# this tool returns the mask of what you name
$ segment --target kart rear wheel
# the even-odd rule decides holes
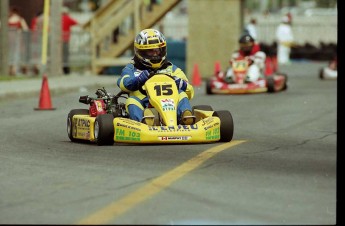
[[[213,111],[213,108],[211,106],[207,105],[197,105],[195,106],[194,107],[193,105],[192,110],[194,114],[194,109],[202,110],[207,111]]]
[[[212,93],[211,84],[211,79],[207,79],[206,82],[206,94],[210,95],[214,93]]]
[[[274,77],[272,76],[268,76],[266,80],[267,80],[267,90],[270,94],[271,93],[275,92],[274,81]]]
[[[74,137],[73,139],[73,134],[76,134],[75,128],[73,128],[72,121],[74,115],[89,115],[89,110],[87,109],[74,109],[70,111],[67,118],[67,133],[69,138],[72,142],[76,142],[77,141]]]
[[[223,110],[219,111],[215,111],[212,115],[220,118],[220,141],[223,142],[229,142],[232,140],[234,131],[234,127],[233,120],[232,116],[230,112],[226,110]]]
[[[285,80],[284,85],[282,90],[287,90],[288,86],[287,83],[288,79],[287,74],[282,73],[281,75],[284,76]]]
[[[98,115],[95,120],[94,129],[94,133],[95,141],[99,146],[106,145],[113,145],[114,141],[114,129],[113,122],[114,116],[111,114],[105,114],[101,115]]]

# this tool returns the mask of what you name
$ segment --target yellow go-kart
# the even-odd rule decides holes
[[[98,145],[113,145],[113,143],[136,143],[140,144],[171,143],[196,143],[225,142],[230,142],[233,137],[234,128],[233,119],[231,113],[227,110],[214,111],[210,105],[201,105],[193,106],[192,111],[192,115],[194,123],[190,125],[180,125],[177,118],[177,105],[179,101],[179,93],[173,77],[168,74],[154,74],[148,79],[142,88],[148,95],[151,110],[154,124],[150,126],[144,123],[130,119],[128,114],[125,109],[125,103],[119,101],[128,99],[128,94],[122,91],[115,95],[110,94],[103,88],[96,91],[97,98],[93,98],[88,96],[80,96],[79,102],[90,105],[88,109],[75,109],[70,111],[67,118],[67,132],[71,141],[75,142],[84,140],[94,142]]]

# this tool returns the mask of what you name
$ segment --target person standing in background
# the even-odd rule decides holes
[[[290,19],[286,16],[285,15],[282,19],[281,23],[279,25],[276,30],[276,37],[278,45],[277,55],[278,63],[283,65],[285,64],[289,64],[290,62],[290,57],[291,47],[293,44],[294,38],[292,30],[290,23]]]
[[[259,39],[258,38],[257,29],[256,27],[257,21],[255,18],[251,18],[249,23],[247,25],[245,30],[246,30],[251,37],[255,40]]]
[[[79,24],[78,23],[78,22],[69,15],[69,10],[67,7],[63,7],[61,20],[62,22],[62,34],[63,52],[62,50],[63,59],[62,64],[63,62],[63,71],[65,75],[69,74],[70,73],[69,56],[69,46],[71,31],[71,27]]]
[[[32,67],[32,70],[35,76],[39,74],[39,68],[38,66],[40,61],[41,53],[42,32],[43,22],[43,13],[42,11],[38,11],[36,15],[31,21],[30,25],[31,35],[31,54],[30,59]]]
[[[23,63],[21,57],[21,53],[24,48],[24,44],[22,43],[23,37],[23,32],[28,31],[29,29],[27,24],[23,17],[20,14],[18,9],[14,6],[10,8],[10,11],[8,20],[9,40],[9,56],[10,54],[9,61],[10,65],[9,66],[9,73],[12,77],[13,76],[17,74],[18,67]],[[22,66],[22,72],[26,74],[26,67]]]
[[[289,12],[285,15],[287,16],[289,20],[290,26],[292,26],[292,14],[293,13]]]

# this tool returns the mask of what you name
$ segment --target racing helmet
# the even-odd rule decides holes
[[[154,69],[158,69],[166,62],[167,48],[166,40],[164,36],[160,31],[153,29],[144,29],[135,37],[134,44],[134,49],[135,57],[139,63],[147,67]]]
[[[246,33],[247,34],[242,35],[239,40],[239,42],[240,50],[244,52],[244,54],[249,55],[252,50],[255,41],[253,37]]]

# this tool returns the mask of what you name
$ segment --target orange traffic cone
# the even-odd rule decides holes
[[[268,76],[273,74],[273,66],[271,57],[267,57],[266,59],[265,66],[265,75]]]
[[[193,73],[192,81],[192,85],[196,86],[200,86],[202,82],[198,67],[198,64],[194,64]]]
[[[215,61],[214,75],[217,76],[217,75],[221,70],[220,62],[218,60],[216,63]]]
[[[48,84],[48,80],[46,75],[43,75],[42,85],[40,95],[39,105],[38,108],[34,108],[34,110],[54,110],[56,109],[52,107],[51,101],[50,92]]]

